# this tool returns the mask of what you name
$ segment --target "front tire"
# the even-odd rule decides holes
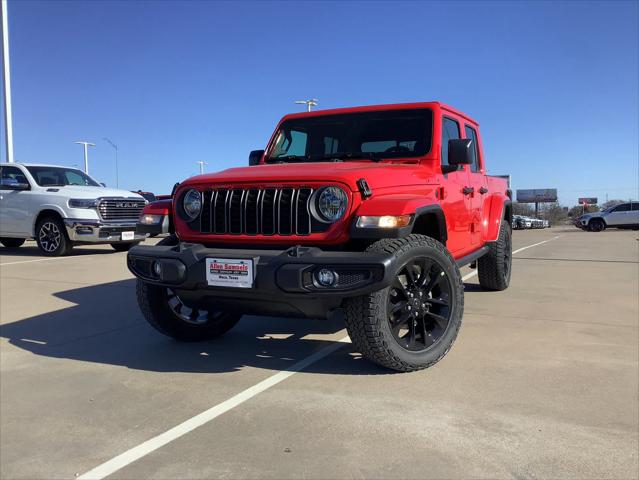
[[[9,248],[18,248],[24,244],[25,243],[25,239],[17,238],[0,238],[0,242],[4,247]]]
[[[596,218],[591,220],[590,219],[589,225],[588,223],[589,231],[594,232],[599,232],[603,231],[606,227],[605,223],[602,219]]]
[[[66,229],[60,218],[53,216],[47,216],[38,221],[36,228],[36,241],[39,248],[43,255],[48,256],[64,256],[69,254],[73,250],[73,245],[67,236]]]
[[[405,238],[379,240],[368,247],[367,252],[391,254],[399,267],[390,286],[378,291],[358,297],[346,299],[344,303],[346,327],[355,348],[371,361],[387,368],[402,372],[424,369],[438,362],[452,347],[462,322],[464,297],[463,286],[459,270],[453,258],[443,245],[430,237],[412,234]]]
[[[136,289],[138,304],[147,321],[159,332],[180,341],[187,342],[204,341],[219,337],[227,332],[236,325],[241,318],[241,315],[224,312],[209,311],[196,308],[192,309],[184,305],[176,293],[168,288],[149,284],[138,279]]]
[[[507,221],[502,221],[498,238],[496,242],[491,242],[488,244],[489,252],[477,260],[479,282],[482,288],[487,290],[500,291],[505,290],[509,285],[511,276],[512,258],[512,237],[510,228]]]

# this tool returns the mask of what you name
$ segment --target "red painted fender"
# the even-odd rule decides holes
[[[499,235],[499,231],[502,219],[503,220],[506,216],[508,221],[510,221],[510,215],[507,215],[507,209],[510,208],[511,202],[510,198],[506,195],[502,193],[496,193],[484,199],[484,202],[482,212],[482,229],[483,233],[482,238],[483,242],[487,242],[496,241]]]

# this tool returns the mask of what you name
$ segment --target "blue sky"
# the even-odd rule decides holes
[[[490,174],[512,173],[514,188],[559,188],[560,202],[573,205],[578,196],[638,198],[639,165],[639,11],[638,2],[314,2],[57,1],[9,0],[15,160],[61,164],[82,164],[82,151],[76,140],[90,140],[98,145],[90,151],[90,173],[110,185],[115,185],[114,150],[101,139],[106,136],[119,145],[120,187],[168,193],[173,183],[198,172],[197,160],[207,161],[207,172],[247,164],[248,151],[264,147],[276,122],[283,114],[301,109],[292,101],[317,96],[322,108],[439,99],[468,113],[480,122]]]

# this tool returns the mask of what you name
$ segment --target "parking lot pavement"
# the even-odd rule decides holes
[[[369,364],[347,344],[334,343],[346,335],[339,322],[247,317],[222,339],[200,344],[178,344],[154,332],[144,321],[135,302],[134,282],[125,265],[125,255],[105,247],[76,249],[81,255],[59,259],[40,258],[32,243],[16,251],[0,250],[0,478],[72,478],[119,457],[111,478],[471,478],[638,478],[638,397],[639,245],[637,232],[610,231],[594,234],[568,228],[514,232],[514,250],[544,242],[515,254],[511,286],[506,292],[483,292],[474,276],[467,279],[464,323],[455,346],[441,362],[426,371],[399,375]],[[153,446],[145,443],[219,404],[229,406],[228,411]],[[332,352],[284,380],[281,372],[327,347]],[[137,461],[117,456],[136,447]]]

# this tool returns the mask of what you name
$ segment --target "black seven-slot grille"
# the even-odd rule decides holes
[[[214,234],[279,235],[308,235],[313,232],[324,230],[324,226],[311,216],[310,205],[313,189],[309,187],[294,188],[290,187],[279,187],[277,188],[254,188],[210,189],[202,192],[203,205],[199,225],[200,232]]]
[[[146,203],[144,199],[116,198],[105,198],[100,201],[98,205],[98,210],[101,218],[106,221],[126,221],[137,222],[142,211]]]

